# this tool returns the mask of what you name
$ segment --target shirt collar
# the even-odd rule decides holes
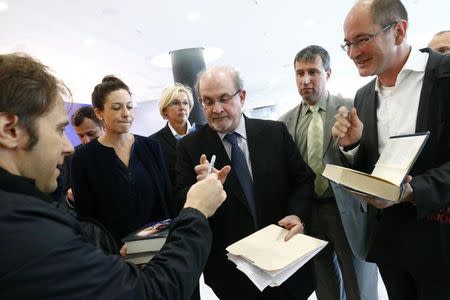
[[[412,47],[411,46],[411,50],[407,60],[399,73],[396,80],[395,86],[405,78],[410,72],[424,73],[428,59],[429,55],[427,52],[422,52],[416,48]],[[375,87],[376,92],[380,92],[381,86],[377,76]]]
[[[328,110],[326,109],[328,102],[329,97],[329,93],[330,92],[326,91],[323,96],[319,99],[319,102],[315,105],[319,107],[319,112],[321,110],[326,112]],[[307,112],[310,106],[306,101],[302,101],[301,104],[302,108],[301,109],[300,115],[301,117],[305,115]]]
[[[53,202],[53,199],[49,195],[45,194],[37,189],[35,185],[35,181],[31,179],[25,177],[14,175],[2,168],[0,168],[0,189],[7,192],[27,195],[36,197],[41,199],[47,202]]]
[[[170,122],[167,122],[168,125],[170,130],[172,133],[174,137],[178,137],[176,136],[182,137],[186,135],[186,134],[189,133],[189,129],[190,130],[192,125],[191,125],[189,121],[187,121],[187,124],[186,133],[182,135],[178,134],[175,129],[171,126]]]
[[[247,139],[246,130],[245,119],[243,114],[241,114],[241,117],[238,125],[234,130],[234,132],[238,133],[240,136],[246,140]],[[223,140],[223,139],[227,133],[219,133],[218,131],[218,134],[221,140]]]

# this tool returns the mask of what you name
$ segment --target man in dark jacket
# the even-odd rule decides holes
[[[68,122],[63,100],[70,93],[64,85],[48,72],[48,68],[30,57],[14,54],[0,55],[0,292],[0,299],[189,299],[197,283],[210,251],[212,236],[207,220],[224,200],[226,196],[220,180],[224,181],[230,167],[224,168],[221,173],[210,175],[203,181],[192,187],[188,194],[185,206],[173,223],[167,242],[159,253],[142,269],[125,262],[120,256],[106,255],[86,241],[80,234],[81,228],[74,218],[62,210],[55,208],[48,194],[56,189],[59,172],[58,166],[62,164],[64,156],[74,151],[63,130]]]
[[[340,143],[356,169],[371,173],[390,136],[419,133],[429,131],[429,138],[408,176],[404,179],[402,196],[398,203],[369,197],[363,198],[378,209],[378,223],[367,259],[377,263],[390,299],[448,299],[450,294],[450,188],[450,107],[450,57],[441,55],[429,49],[422,51],[412,48],[407,41],[408,17],[405,7],[399,0],[357,1],[347,16],[344,25],[345,38],[342,47],[354,62],[361,76],[376,76],[376,78],[357,91],[355,98],[355,108],[349,113],[342,107],[333,129],[333,136],[338,137]]]
[[[262,292],[226,257],[226,247],[235,242],[270,224],[278,224],[289,230],[289,237],[301,232],[308,223],[313,196],[315,175],[301,157],[285,125],[280,122],[247,118],[241,111],[247,97],[243,82],[237,70],[227,66],[218,66],[208,69],[201,74],[197,83],[198,92],[208,124],[180,140],[177,145],[177,186],[179,199],[184,199],[185,192],[191,185],[205,177],[209,169],[207,159],[216,156],[215,167],[219,169],[230,164],[233,169],[224,186],[229,196],[226,203],[209,222],[214,234],[211,253],[204,271],[205,281],[221,300],[307,299],[313,290],[313,279],[309,264],[302,267],[279,287],[267,288]]]

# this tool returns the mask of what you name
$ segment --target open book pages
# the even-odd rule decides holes
[[[397,136],[391,137],[388,141],[376,164],[374,169],[370,175],[381,178],[394,184],[400,186],[410,169],[414,163],[428,136],[428,134],[414,134],[416,135]]]
[[[401,194],[401,187],[383,179],[361,172],[347,168],[330,164],[327,164],[322,174],[324,177],[345,187],[356,194],[372,196],[392,201],[397,201]]]
[[[368,195],[395,202],[399,200],[402,192],[402,183],[405,177],[409,172],[425,144],[429,132],[411,135],[399,136],[391,137],[387,143],[377,162],[372,174],[365,173],[352,169],[330,164],[326,165],[322,175],[332,181],[342,185],[353,192],[362,195]]]
[[[315,255],[327,244],[327,242],[302,234],[297,234],[287,241],[283,240],[288,231],[283,228],[272,224],[233,244],[225,249],[229,252],[228,258],[236,264],[238,269],[245,273],[256,286],[261,290],[268,286],[277,286],[281,284],[286,280]]]

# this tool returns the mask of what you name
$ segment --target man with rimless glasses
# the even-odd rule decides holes
[[[361,198],[372,205],[374,217],[378,220],[367,259],[377,263],[390,299],[448,299],[450,294],[450,109],[450,57],[441,55],[427,48],[420,51],[411,47],[407,41],[408,17],[405,7],[399,0],[366,0],[355,3],[344,21],[344,49],[363,77],[376,75],[376,78],[356,92],[354,107],[351,112],[341,107],[331,133],[338,140],[344,154],[356,169],[370,173],[373,169],[390,136],[430,131],[430,135],[426,145],[403,183],[403,191],[399,203],[366,197]]]
[[[210,256],[204,271],[205,283],[209,285],[221,300],[292,299],[307,299],[314,289],[312,276],[309,263],[304,266],[279,287],[268,287],[262,292],[227,258],[226,247],[237,241],[270,224],[277,224],[286,228],[289,232],[285,239],[303,231],[303,226],[309,226],[311,202],[314,196],[314,173],[303,160],[285,125],[280,122],[247,118],[241,111],[246,99],[246,92],[239,74],[234,68],[221,66],[209,69],[199,75],[197,90],[208,124],[179,141],[177,147],[177,188],[182,198],[190,186],[206,177],[209,167],[209,160],[215,154],[215,169],[220,170],[231,164],[231,169],[223,188],[228,193],[227,203],[210,223],[214,238]]]

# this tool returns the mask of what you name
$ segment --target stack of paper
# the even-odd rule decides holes
[[[302,234],[297,234],[287,241],[283,239],[289,231],[276,225],[270,225],[227,247],[228,255],[228,259],[234,262],[239,270],[246,274],[249,278],[257,287],[261,291],[268,286],[279,286],[321,250],[328,242]]]

